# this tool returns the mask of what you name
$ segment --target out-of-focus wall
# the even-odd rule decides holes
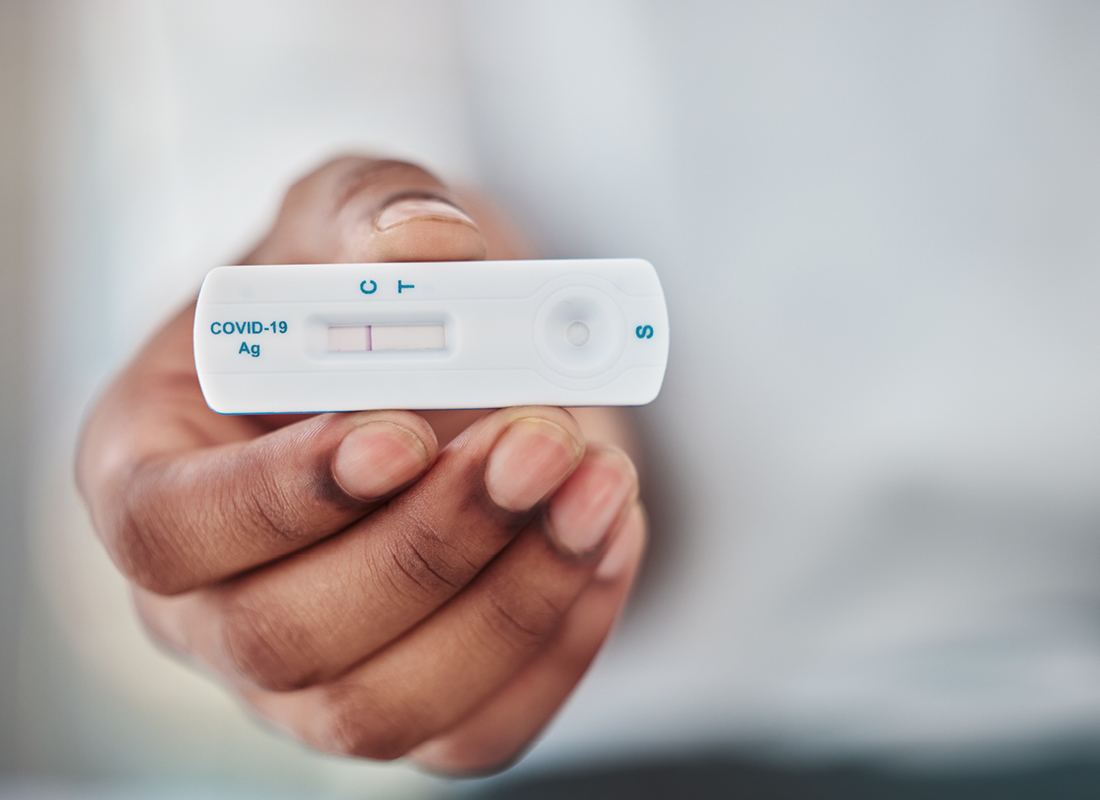
[[[0,2],[0,773],[14,769],[20,762],[19,697],[17,681],[19,622],[25,588],[26,544],[25,517],[26,507],[28,440],[28,368],[26,299],[28,282],[30,179],[30,73],[31,51],[27,36],[30,21],[29,2]]]

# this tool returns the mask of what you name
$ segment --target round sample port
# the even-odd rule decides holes
[[[611,368],[617,361],[625,346],[625,323],[617,304],[604,293],[592,287],[583,286],[564,289],[554,293],[542,304],[536,316],[534,333],[537,350],[547,365],[557,372],[575,378],[593,377]]]
[[[582,347],[586,345],[590,338],[590,330],[584,322],[580,321],[575,321],[566,328],[566,337],[570,344],[576,347]]]

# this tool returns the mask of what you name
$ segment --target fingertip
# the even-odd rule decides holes
[[[595,580],[611,583],[616,582],[631,572],[640,562],[645,548],[648,523],[641,502],[635,501],[625,514],[619,529],[607,550],[602,557],[595,573]]]
[[[374,228],[379,231],[388,231],[400,225],[417,221],[436,221],[452,223],[460,223],[475,229],[478,227],[472,218],[454,204],[439,197],[427,196],[411,196],[393,199],[381,208],[374,218]]]
[[[389,199],[377,210],[369,221],[362,219],[351,234],[353,248],[362,251],[364,260],[374,262],[445,261],[483,260],[487,252],[487,244],[474,219],[450,201],[438,195],[417,192],[412,194],[399,194]]]
[[[345,435],[336,450],[333,461],[333,472],[335,480],[348,495],[363,500],[376,499],[390,493],[414,480],[430,466],[435,449],[410,428],[392,421],[375,419],[355,427]]]
[[[541,417],[521,417],[510,424],[497,440],[488,458],[485,473],[485,484],[490,496],[497,505],[510,511],[525,511],[533,507],[564,481],[581,460],[584,452],[584,445],[561,425]]]
[[[431,217],[412,219],[372,233],[365,260],[377,262],[465,261],[484,260],[488,248],[480,232],[474,225],[458,221]]]
[[[548,532],[557,546],[566,552],[576,555],[595,553],[619,530],[624,515],[637,496],[638,486],[637,473],[629,457],[619,449],[601,444],[589,447],[583,460],[551,500],[546,517]]]

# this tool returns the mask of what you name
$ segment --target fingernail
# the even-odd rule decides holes
[[[417,435],[405,427],[387,421],[374,421],[356,428],[346,435],[336,451],[333,469],[337,481],[348,494],[361,499],[371,499],[380,497],[411,481],[427,467],[430,460],[428,448]]]
[[[374,220],[375,227],[379,230],[385,230],[406,222],[417,219],[439,219],[460,221],[476,228],[476,224],[470,217],[453,205],[441,199],[426,197],[415,197],[397,200],[384,207]]]
[[[605,537],[611,533],[627,502],[631,502],[636,491],[637,480],[633,466],[627,458],[616,451],[606,450],[591,455],[577,468],[551,501],[548,517],[553,538],[566,550],[578,554],[589,552],[597,548]]]
[[[639,503],[635,502],[622,522],[614,539],[606,552],[602,557],[595,572],[595,579],[603,581],[614,581],[624,575],[640,556],[644,545],[646,524],[644,511]]]
[[[582,458],[583,448],[574,436],[557,424],[540,418],[522,418],[513,422],[498,439],[488,459],[485,474],[486,487],[493,502],[505,509],[519,511],[530,509],[556,488]]]

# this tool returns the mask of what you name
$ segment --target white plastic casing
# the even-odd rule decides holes
[[[657,396],[664,377],[669,347],[668,311],[654,267],[641,258],[417,263],[239,266],[215,268],[207,275],[198,298],[194,329],[195,362],[203,393],[212,410],[228,414],[312,412],[382,409],[488,408],[532,404],[578,406],[647,404]]]

